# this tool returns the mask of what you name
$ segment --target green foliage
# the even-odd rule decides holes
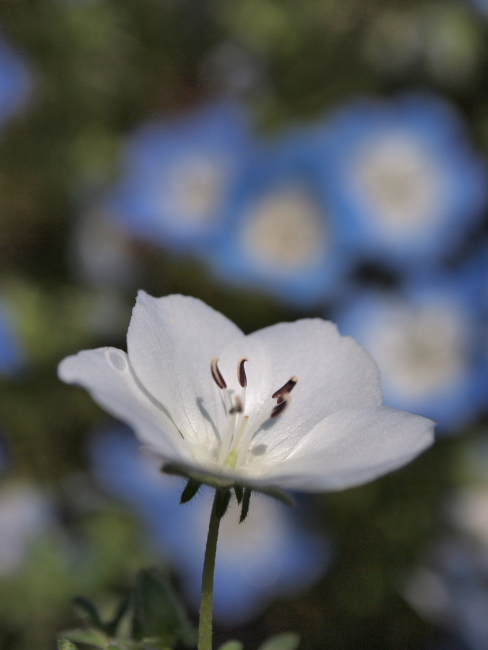
[[[99,630],[92,628],[86,629],[74,629],[63,633],[63,638],[72,643],[80,643],[104,650],[109,646],[110,640],[104,633]]]
[[[74,602],[76,609],[87,622],[87,627],[70,630],[63,633],[59,643],[81,644],[105,650],[111,649],[128,650],[168,650],[178,644],[193,646],[196,642],[196,633],[190,623],[183,607],[164,573],[155,568],[142,570],[138,573],[136,584],[130,595],[122,599],[113,617],[107,621],[103,620],[95,604],[85,597],[75,597]],[[65,650],[71,650],[68,645]]]
[[[78,650],[76,645],[67,639],[59,639],[57,645],[57,649],[60,650]]]
[[[230,640],[220,646],[218,650],[244,650],[244,644],[239,641],[234,640]]]
[[[159,639],[163,646],[173,646],[178,640],[190,646],[195,640],[195,633],[189,622],[186,614],[166,576],[156,569],[140,570],[137,580],[135,592],[133,597],[134,611],[132,623],[132,634],[134,639],[147,641],[149,639]]]
[[[297,650],[300,643],[300,639],[298,635],[294,633],[283,633],[272,636],[261,645],[258,650]]]

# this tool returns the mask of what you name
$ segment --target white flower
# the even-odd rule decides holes
[[[112,347],[86,351],[62,360],[58,374],[63,381],[83,385],[100,405],[132,427],[145,448],[162,459],[164,463],[178,466],[200,480],[224,486],[243,484],[255,489],[280,488],[305,491],[337,490],[366,482],[405,464],[432,443],[434,424],[431,420],[383,406],[378,368],[369,355],[353,338],[340,336],[335,325],[317,318],[278,324],[245,336],[232,322],[197,299],[176,295],[155,299],[140,291],[128,332],[128,354]]]

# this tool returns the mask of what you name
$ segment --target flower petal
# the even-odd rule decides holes
[[[140,441],[151,451],[169,461],[187,461],[191,459],[182,437],[162,408],[151,398],[140,384],[132,371],[126,353],[115,348],[108,347],[80,352],[76,355],[65,358],[58,366],[58,375],[63,381],[80,385],[89,391],[94,400],[111,414],[125,422],[134,429]]]
[[[334,324],[320,319],[306,319],[291,323],[281,323],[258,331],[236,342],[230,344],[222,354],[221,367],[225,377],[229,375],[232,383],[236,374],[235,365],[240,357],[247,356],[246,370],[248,377],[246,412],[253,418],[273,394],[294,375],[299,379],[292,393],[290,406],[265,429],[255,437],[254,444],[281,444],[285,455],[289,453],[303,436],[322,420],[333,413],[348,408],[364,408],[382,405],[382,395],[378,367],[366,350],[350,337],[341,336]]]
[[[278,464],[267,473],[263,483],[278,485],[283,488],[306,491],[338,490],[365,483],[406,464],[433,442],[435,423],[426,418],[384,406],[367,409],[350,409],[337,412],[325,419],[304,437],[285,461]]]
[[[160,298],[154,298],[140,290],[133,313],[128,334],[128,352],[131,364],[138,378],[147,390],[169,411],[174,422],[185,437],[193,436],[194,440],[207,447],[213,445],[225,427],[225,415],[220,391],[212,380],[210,369],[211,359],[219,356],[224,347],[232,341],[243,337],[241,330],[225,317],[195,298],[177,295]]]

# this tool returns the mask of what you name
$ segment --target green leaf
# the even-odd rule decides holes
[[[130,595],[129,597],[123,598],[114,616],[110,622],[103,624],[103,630],[111,637],[115,636],[117,632],[117,629],[131,602]]]
[[[76,645],[70,641],[66,639],[58,639],[57,645],[57,649],[60,650],[78,650],[78,649]]]
[[[157,569],[153,568],[140,571],[137,578],[136,587],[134,595],[134,613],[132,625],[133,637],[138,640],[149,639],[158,639],[161,647],[172,646],[179,641],[191,645],[195,639],[195,633],[188,619],[185,611],[165,575]]]
[[[182,493],[180,500],[180,504],[184,504],[190,501],[196,494],[201,487],[202,483],[194,479],[190,478],[187,483],[187,484]]]
[[[172,650],[170,646],[159,638],[144,638],[138,643],[136,647],[141,650]]]
[[[88,620],[89,624],[94,627],[99,629],[103,629],[103,625],[95,605],[87,598],[83,596],[77,596],[73,599],[73,603],[80,616]]]
[[[218,650],[243,650],[244,646],[242,642],[235,640],[230,640],[225,643],[221,646],[220,646]]]
[[[89,628],[87,629],[75,629],[63,633],[63,638],[73,643],[81,643],[94,646],[98,648],[106,649],[109,643],[109,637],[99,630],[94,628]]]
[[[258,650],[297,650],[300,642],[300,638],[298,634],[292,632],[275,635],[266,640],[259,648]]]

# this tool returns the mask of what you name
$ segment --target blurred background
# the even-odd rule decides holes
[[[216,570],[216,643],[237,636],[252,650],[270,634],[293,629],[301,635],[304,650],[486,650],[488,635],[488,2],[477,0],[1,0],[0,7],[0,649],[5,650],[48,650],[61,630],[77,625],[70,599],[83,593],[109,615],[129,590],[140,567],[163,566],[195,617],[211,494],[204,490],[188,505],[178,506],[182,480],[160,476],[159,468],[138,453],[132,433],[101,411],[83,390],[60,383],[55,372],[60,359],[81,349],[109,345],[122,346],[138,288],[157,296],[178,292],[199,297],[249,332],[280,321],[315,316],[331,319],[366,346],[380,366],[386,403],[438,421],[436,445],[407,467],[362,488],[300,499],[296,511],[256,496],[247,522],[239,527],[237,508],[225,517]]]

